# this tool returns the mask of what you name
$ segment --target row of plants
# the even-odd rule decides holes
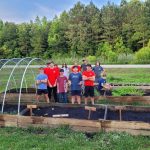
[[[137,89],[134,87],[119,87],[121,88],[113,89],[112,91],[112,95],[115,96],[124,96],[128,95],[135,96],[143,96],[144,94],[144,92],[142,90],[138,89]]]

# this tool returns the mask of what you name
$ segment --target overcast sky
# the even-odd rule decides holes
[[[36,16],[42,17],[45,16],[49,19],[47,20],[52,20],[55,15],[59,15],[62,11],[67,10],[68,10],[74,6],[74,4],[78,2],[79,0],[0,0],[0,19],[2,19],[4,21],[9,21],[18,23],[25,22],[29,22],[30,20],[34,20]],[[106,1],[108,0],[92,0],[92,1],[96,6],[100,8],[101,7],[108,2]],[[80,0],[81,3],[88,4],[89,4],[91,0]],[[115,4],[119,4],[121,0],[109,0],[110,2],[114,2]]]

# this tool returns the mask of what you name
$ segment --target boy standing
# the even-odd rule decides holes
[[[81,67],[76,63],[78,62],[74,62],[74,64],[71,68],[71,72],[73,72],[73,68],[76,67],[78,68],[78,72],[81,72]]]
[[[88,97],[90,97],[92,103],[94,106],[94,88],[95,74],[92,70],[92,68],[91,64],[87,64],[87,70],[83,72],[82,76],[83,74],[83,79],[85,87],[85,94],[84,92],[85,100],[85,104],[87,104]]]
[[[52,62],[49,63],[47,63],[47,68],[44,69],[44,73],[48,76],[48,82],[49,80],[48,84],[48,88],[47,86],[48,90],[48,95],[50,100],[51,98],[52,92],[54,97],[55,102],[58,102],[57,97],[57,86],[56,81],[59,74],[58,68],[57,70],[54,66],[54,63]]]
[[[36,78],[37,92],[36,99],[38,103],[39,101],[39,99],[40,95],[44,94],[46,99],[46,102],[49,103],[48,93],[47,86],[48,78],[46,74],[44,74],[44,68],[40,67],[42,68],[39,68],[39,73],[37,77]]]
[[[74,104],[76,99],[77,99],[77,103],[80,104],[81,104],[81,89],[82,81],[82,77],[81,73],[78,72],[78,66],[73,66],[73,72],[69,75],[69,79],[71,86],[71,98],[72,104]]]
[[[64,76],[64,70],[62,69],[60,69],[60,75],[57,79],[57,91],[58,99],[60,103],[67,103],[67,87],[68,89],[67,84],[68,81],[66,76]]]

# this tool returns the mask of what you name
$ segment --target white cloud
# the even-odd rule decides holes
[[[52,19],[56,16],[54,15],[60,15],[61,13],[61,11],[58,11],[53,8],[49,8],[51,7],[49,6],[50,7],[42,5],[38,3],[34,3],[35,9],[34,7],[34,11],[32,11],[31,15],[31,19],[35,19],[36,16],[42,17],[46,16],[47,18],[51,20]]]
[[[49,21],[50,18],[50,20],[54,18],[55,15],[60,15],[61,13],[61,11],[58,11],[53,8],[51,8],[47,6],[42,5],[38,3],[33,3],[33,9],[31,10],[32,9],[27,9],[28,12],[23,13],[19,13],[20,10],[12,8],[10,7],[12,6],[7,6],[7,8],[1,5],[0,6],[0,20],[1,18],[4,22],[6,21],[13,22],[17,23],[28,22],[31,20],[35,20],[36,16],[39,16],[40,18],[46,16]]]

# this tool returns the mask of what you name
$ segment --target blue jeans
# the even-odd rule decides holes
[[[63,92],[64,93],[60,93],[56,94],[58,95],[58,99],[60,103],[67,103],[67,93]]]

